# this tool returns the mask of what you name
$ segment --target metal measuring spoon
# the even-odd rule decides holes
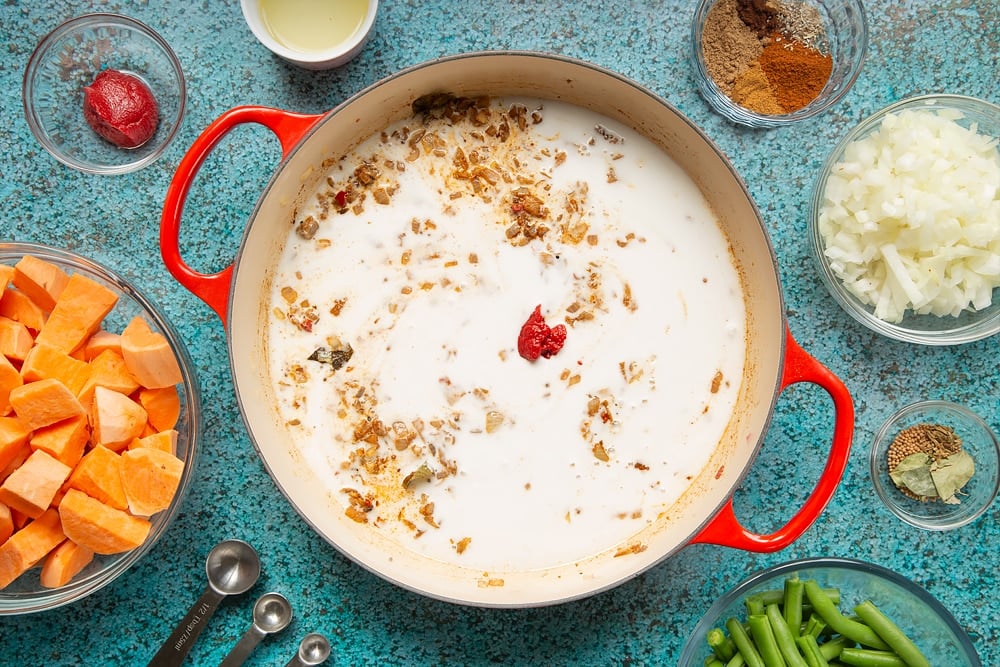
[[[226,540],[216,545],[210,552],[206,560],[207,587],[149,663],[147,667],[173,667],[181,665],[206,624],[224,597],[245,593],[254,585],[260,576],[261,566],[258,554],[248,543],[238,540]]]
[[[236,667],[242,664],[266,635],[279,632],[287,627],[292,619],[292,608],[287,599],[279,593],[267,593],[258,599],[253,608],[253,623],[220,664],[220,667]]]
[[[327,639],[322,635],[318,633],[313,633],[306,635],[301,641],[297,653],[284,667],[310,667],[319,665],[325,661],[329,656],[331,652],[331,647]]]

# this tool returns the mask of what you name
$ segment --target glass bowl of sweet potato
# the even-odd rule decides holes
[[[192,362],[179,336],[153,303],[125,279],[89,259],[68,251],[30,243],[0,243],[0,615],[24,614],[54,608],[79,600],[115,580],[151,549],[177,513],[192,476],[200,428],[199,389]]]

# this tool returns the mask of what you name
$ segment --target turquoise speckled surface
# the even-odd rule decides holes
[[[319,73],[296,69],[276,59],[253,39],[235,2],[33,2],[0,4],[0,112],[0,240],[32,241],[69,248],[104,263],[141,285],[166,311],[189,347],[202,384],[205,428],[197,473],[177,520],[148,556],[115,583],[72,606],[30,616],[0,618],[0,664],[144,665],[204,587],[204,558],[213,544],[226,537],[244,538],[259,548],[266,572],[250,594],[224,602],[190,655],[189,664],[217,664],[248,625],[252,600],[263,591],[278,590],[290,597],[297,617],[289,630],[265,641],[247,664],[285,664],[303,634],[316,630],[330,636],[336,654],[329,664],[674,665],[687,634],[715,598],[756,569],[794,558],[826,555],[861,558],[890,567],[925,587],[951,609],[975,643],[985,665],[1000,665],[999,528],[995,507],[972,525],[945,534],[923,533],[896,520],[879,505],[869,482],[866,455],[874,431],[894,409],[919,398],[945,398],[967,405],[1000,429],[1000,367],[997,337],[952,348],[923,348],[881,339],[847,317],[826,293],[807,256],[806,211],[810,187],[828,151],[853,123],[892,101],[928,91],[960,93],[1000,102],[1000,4],[995,0],[907,0],[869,2],[871,41],[868,61],[854,89],[830,112],[792,128],[755,132],[723,122],[697,93],[687,52],[693,2],[626,0],[610,3],[591,0],[385,0],[372,39],[358,58],[339,70]],[[642,576],[593,598],[549,608],[506,611],[460,607],[400,590],[349,561],[312,532],[285,501],[257,458],[239,416],[229,374],[224,330],[214,313],[170,278],[159,256],[158,222],[165,189],[184,151],[205,126],[229,107],[250,103],[314,113],[325,111],[362,88],[406,66],[451,53],[502,48],[537,50],[579,57],[617,71],[654,90],[691,118],[728,154],[759,204],[777,252],[791,331],[803,347],[845,380],[857,404],[856,439],[845,478],[827,510],[801,539],[780,553],[762,555],[703,545],[689,546]],[[125,13],[152,25],[173,45],[185,69],[189,99],[183,128],[163,158],[138,173],[114,177],[89,176],[69,170],[45,153],[30,133],[22,113],[21,78],[32,48],[43,35],[67,17],[95,10]],[[275,138],[263,128],[240,127],[215,151],[199,176],[186,210],[182,249],[192,264],[204,271],[218,270],[230,262],[257,197],[281,156]],[[783,394],[761,453],[735,497],[736,512],[753,530],[775,529],[801,505],[819,469],[831,423],[829,399],[815,386],[800,386]]]

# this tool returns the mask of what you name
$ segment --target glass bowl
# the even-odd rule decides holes
[[[30,57],[23,79],[23,103],[27,121],[34,135],[44,148],[60,162],[86,173],[97,174],[116,174],[134,171],[150,164],[162,155],[180,127],[186,101],[185,79],[180,63],[167,42],[149,27],[134,19],[114,14],[98,13],[80,16],[62,23],[41,40]],[[143,80],[151,90],[159,106],[159,123],[153,136],[139,147],[129,149],[117,147],[96,134],[86,122],[83,110],[83,89],[92,83],[99,72],[110,68],[133,74]]]
[[[939,531],[953,529],[972,522],[986,511],[994,500],[1000,487],[1000,442],[985,421],[969,409],[947,401],[932,400],[913,403],[899,410],[884,423],[876,435],[869,455],[870,473],[877,495],[890,511],[906,523],[926,530]],[[909,497],[899,490],[888,475],[887,450],[894,439],[902,430],[921,423],[939,424],[951,427],[962,440],[962,447],[972,458],[976,467],[973,476],[958,495],[960,504],[950,504],[939,501],[922,501]]]
[[[731,99],[709,73],[703,48],[705,22],[712,7],[722,0],[700,0],[695,10],[691,30],[691,54],[699,90],[715,111],[732,122],[755,128],[775,128],[792,124],[822,113],[838,102],[850,89],[859,75],[867,52],[868,32],[866,14],[861,0],[800,0],[818,10],[826,30],[826,42],[832,61],[832,73],[817,98],[804,107],[791,113],[775,114],[758,113],[740,105]]]
[[[821,586],[839,589],[841,598],[840,609],[845,612],[868,598],[903,630],[918,646],[931,664],[952,667],[981,667],[982,663],[969,637],[949,611],[923,588],[892,570],[858,560],[825,557],[792,561],[757,572],[718,599],[698,622],[682,649],[678,667],[702,667],[704,658],[711,652],[706,642],[708,630],[723,626],[727,618],[736,617],[745,620],[746,613],[744,600],[749,594],[781,589],[786,578],[796,574],[802,580],[815,579]]]
[[[13,265],[27,254],[56,265],[68,274],[81,274],[105,286],[119,295],[118,303],[103,323],[106,330],[120,332],[134,316],[142,315],[154,331],[158,331],[166,337],[177,359],[183,380],[177,387],[180,400],[180,415],[174,428],[178,432],[175,454],[185,463],[178,488],[168,508],[152,516],[150,533],[142,545],[130,551],[109,556],[95,555],[93,560],[67,584],[58,588],[47,588],[40,585],[40,567],[31,568],[0,592],[0,616],[32,613],[54,608],[75,602],[108,585],[148,553],[166,530],[178,512],[192,478],[197,456],[200,429],[200,391],[192,360],[177,333],[152,302],[124,278],[84,257],[68,251],[35,244],[0,242],[0,264]]]
[[[866,303],[844,285],[826,253],[821,212],[826,201],[826,193],[831,182],[838,188],[849,182],[838,173],[851,146],[880,130],[888,117],[898,118],[900,113],[916,110],[928,110],[951,117],[959,125],[966,128],[976,127],[978,132],[995,138],[1000,137],[1000,106],[974,98],[956,95],[926,95],[899,101],[880,110],[853,128],[832,151],[814,186],[809,220],[812,254],[824,283],[838,304],[853,318],[870,329],[893,339],[924,345],[951,345],[975,341],[1000,333],[1000,288],[993,289],[991,305],[975,311],[966,309],[957,316],[949,315],[919,314],[908,308],[899,322],[892,322],[877,316],[874,306]],[[1000,236],[990,241],[994,249],[1000,249]]]

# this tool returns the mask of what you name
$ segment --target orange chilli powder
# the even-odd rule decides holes
[[[817,98],[830,77],[832,70],[832,58],[793,39],[789,39],[778,33],[773,33],[768,44],[764,48],[759,59],[760,66],[772,88],[778,104],[788,113],[801,109]]]

